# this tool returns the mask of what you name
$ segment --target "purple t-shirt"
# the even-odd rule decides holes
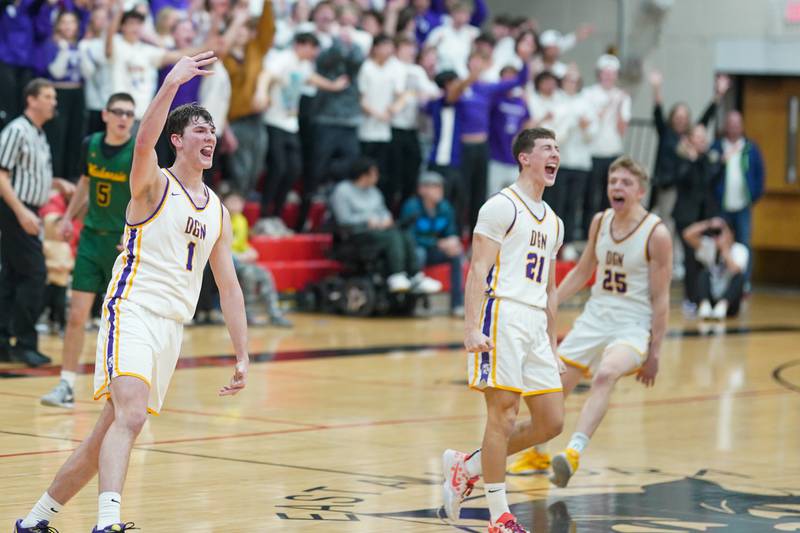
[[[201,75],[193,78],[179,87],[175,96],[170,106],[170,111],[182,105],[195,102],[198,102],[200,86],[203,78]],[[158,70],[158,88],[162,86],[167,75],[174,65],[168,65]]]
[[[516,78],[497,82],[476,82],[466,89],[456,104],[462,134],[489,134],[489,117],[492,103],[513,88],[524,85],[528,78],[528,68],[526,64]]]
[[[82,76],[80,70],[80,55],[78,51],[77,43],[69,45],[69,57],[65,74],[61,77],[57,78],[52,75],[49,69],[49,65],[53,62],[59,53],[59,47],[51,38],[40,45],[34,61],[35,65],[34,70],[39,75],[55,82],[67,82],[82,83]]]
[[[512,147],[513,139],[522,128],[524,123],[531,117],[525,100],[521,97],[508,95],[494,102],[491,110],[490,117],[489,139],[490,155],[492,160],[507,164],[516,164],[513,154]]]
[[[160,10],[166,7],[170,7],[177,10],[187,12],[189,7],[189,0],[150,0],[150,8],[153,18],[155,18]]]

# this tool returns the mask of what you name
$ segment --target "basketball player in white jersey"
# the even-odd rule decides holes
[[[202,183],[202,171],[211,166],[216,141],[213,122],[205,109],[194,104],[178,107],[167,117],[171,103],[179,86],[197,76],[212,74],[202,68],[217,60],[211,51],[181,59],[170,71],[144,116],[138,132],[130,177],[131,199],[127,209],[124,248],[116,262],[103,306],[103,323],[98,336],[94,399],[108,398],[93,431],[59,470],[53,482],[25,519],[16,521],[15,533],[54,532],[49,523],[61,509],[95,474],[99,475],[99,514],[94,533],[120,532],[136,528],[120,520],[120,501],[131,449],[149,413],[159,413],[179,355],[183,324],[192,317],[198,298],[204,267],[210,261],[220,293],[220,301],[237,359],[232,380],[218,391],[221,396],[235,394],[244,388],[248,369],[247,336],[244,302],[231,257],[231,227],[229,215],[215,194]],[[171,169],[159,169],[154,149],[166,119],[169,137],[177,156]]]
[[[465,347],[471,354],[468,358],[469,386],[484,393],[488,414],[482,448],[469,455],[452,450],[445,451],[443,456],[444,482],[443,486],[444,508],[448,517],[457,521],[463,499],[482,473],[491,517],[489,533],[526,532],[509,510],[504,484],[507,455],[552,438],[560,433],[563,425],[564,409],[560,372],[564,368],[555,355],[555,316],[556,310],[555,258],[563,240],[563,223],[542,199],[544,188],[554,184],[560,158],[554,134],[550,130],[535,128],[521,131],[513,143],[513,152],[521,170],[517,181],[489,199],[482,207],[474,231],[471,262],[465,289]],[[515,425],[521,396],[530,412],[530,420]]]
[[[645,170],[631,158],[622,156],[610,165],[607,192],[611,208],[595,215],[591,225],[589,241],[577,265],[558,286],[558,302],[564,302],[585,286],[594,272],[595,278],[590,297],[578,318],[556,352],[568,367],[562,378],[565,395],[569,394],[583,377],[592,377],[591,388],[578,420],[576,429],[565,450],[553,457],[551,482],[563,488],[578,468],[580,456],[605,415],[614,386],[621,377],[632,374],[647,387],[653,385],[658,370],[661,346],[668,322],[672,256],[672,246],[670,233],[659,217],[647,211],[640,205],[648,187],[648,176]]]

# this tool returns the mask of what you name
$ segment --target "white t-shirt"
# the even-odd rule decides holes
[[[105,108],[108,99],[112,92],[110,69],[105,53],[105,38],[95,38],[93,39],[85,39],[79,42],[78,49],[81,55],[80,68],[84,81],[84,89],[87,109],[94,111],[99,111]]]
[[[526,90],[526,97],[530,113],[534,121],[538,123],[539,127],[547,128],[555,131],[559,113],[563,112],[561,104],[563,96],[560,90],[556,90],[551,96],[547,97],[533,90],[529,86]],[[551,114],[551,118],[540,122],[547,114]],[[561,141],[557,137],[557,142]]]
[[[725,165],[725,176],[723,202],[723,210],[730,212],[735,212],[743,209],[748,206],[750,199],[748,187],[742,168],[742,159],[745,142],[743,138],[732,144],[728,139],[722,139],[722,147],[723,153],[731,153]]]
[[[409,93],[403,108],[393,115],[391,122],[392,127],[409,130],[418,128],[419,108],[421,104],[440,95],[441,91],[433,81],[429,79],[426,72],[419,64],[406,64],[394,58],[390,60],[396,70],[400,91]]]
[[[716,300],[724,294],[733,275],[726,267],[725,262],[718,259],[716,243],[713,238],[706,236],[702,236],[700,241],[700,245],[695,252],[696,259],[709,271],[711,280],[711,289],[712,295]],[[744,244],[736,242],[732,246],[730,252],[732,260],[739,268],[742,272],[746,272],[749,259],[749,250]]]
[[[612,157],[620,155],[624,151],[623,139],[618,130],[617,125],[619,117],[625,122],[629,122],[631,117],[631,100],[629,95],[615,86],[607,92],[599,83],[584,89],[584,97],[598,119],[599,128],[592,144],[592,156],[597,157]]]
[[[126,41],[120,34],[113,36],[113,55],[109,62],[111,69],[111,82],[112,92],[128,92],[134,98],[136,118],[141,119],[154,96],[157,88],[157,69],[160,65],[165,52],[163,49],[141,42],[132,44]]]
[[[451,24],[444,24],[431,31],[425,43],[425,47],[434,47],[437,51],[438,71],[453,70],[461,77],[468,76],[467,62],[474,41],[480,33],[479,29],[470,25],[465,25],[458,29],[453,28]]]
[[[311,61],[299,59],[294,50],[290,48],[286,50],[273,52],[265,56],[263,64],[271,78],[270,101],[268,109],[264,114],[264,123],[294,133],[298,132],[298,109],[303,87],[315,69]]]
[[[597,132],[598,126],[597,117],[587,105],[582,93],[570,95],[564,93],[561,101],[560,110],[557,114],[556,134],[561,156],[560,167],[569,169],[591,171],[591,144]],[[580,127],[580,118],[584,118],[590,123],[586,129]]]
[[[357,82],[362,101],[371,109],[377,112],[386,111],[396,98],[398,93],[402,91],[401,78],[398,74],[398,69],[394,66],[392,61],[388,61],[380,66],[371,59],[366,59],[359,70]],[[369,142],[389,142],[391,138],[391,129],[390,122],[381,120],[373,116],[365,115],[358,129],[358,137],[360,141]]]

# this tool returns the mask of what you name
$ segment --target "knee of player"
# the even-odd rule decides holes
[[[604,368],[601,366],[596,373],[592,381],[592,387],[612,387],[620,377],[620,374],[616,370],[608,368]]]
[[[538,425],[540,429],[545,435],[546,441],[556,437],[563,431],[564,421],[564,415],[563,411],[553,411],[547,413],[547,415],[531,422],[535,425]]]
[[[115,413],[116,420],[121,424],[123,424],[126,429],[135,434],[139,433],[147,419],[147,414],[146,410],[129,408],[124,408],[122,409],[117,409]]]

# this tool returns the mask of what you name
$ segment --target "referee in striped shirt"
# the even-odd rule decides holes
[[[46,269],[41,240],[42,226],[37,213],[40,207],[48,201],[51,188],[69,196],[74,190],[74,185],[64,179],[52,177],[51,152],[42,126],[54,116],[56,107],[56,92],[51,82],[43,79],[34,79],[26,85],[23,95],[26,105],[24,113],[9,123],[0,133],[0,361],[18,361],[33,367],[48,363],[50,359],[38,351],[38,340],[35,326],[42,309],[43,296],[46,284]],[[17,339],[12,347],[11,338]]]

